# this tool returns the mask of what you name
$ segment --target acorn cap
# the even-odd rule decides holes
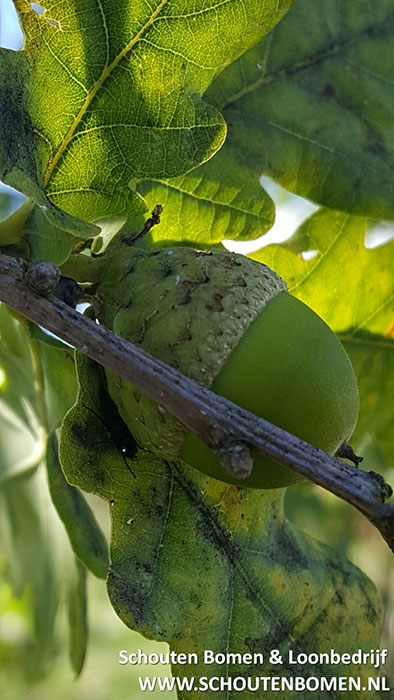
[[[117,333],[206,387],[210,387],[249,326],[270,300],[279,293],[287,291],[286,283],[269,267],[238,254],[222,251],[200,251],[189,248],[174,247],[148,251],[136,248],[121,249],[110,255],[102,280],[97,290],[94,307],[98,320]],[[167,459],[176,459],[179,455],[187,429],[175,418],[128,382],[106,370],[108,390],[134,437],[143,447]]]

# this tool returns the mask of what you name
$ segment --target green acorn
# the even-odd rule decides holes
[[[358,393],[355,375],[347,354],[331,329],[310,308],[288,293],[286,283],[270,268],[246,257],[225,251],[199,251],[188,248],[175,247],[155,250],[124,248],[110,255],[95,296],[94,309],[98,320],[118,334],[217,393],[331,454],[335,453],[354,431],[358,413]],[[212,477],[231,483],[258,488],[277,488],[297,482],[301,477],[252,450],[253,468],[251,476],[238,481],[224,469],[218,457],[188,429],[155,402],[122,378],[106,370],[108,390],[135,439],[141,446],[169,460],[183,460]]]

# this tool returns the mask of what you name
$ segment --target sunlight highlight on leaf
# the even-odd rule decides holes
[[[82,4],[73,0],[49,0],[43,5],[22,0],[14,0],[25,37],[24,49],[16,58],[3,52],[2,61],[13,63],[14,74],[11,85],[9,72],[5,68],[3,79],[10,97],[0,111],[6,115],[4,140],[9,166],[2,166],[0,145],[0,172],[16,188],[21,169],[44,188],[50,201],[68,213],[90,222],[109,215],[135,214],[144,211],[144,201],[128,186],[132,179],[173,177],[188,171],[209,159],[222,144],[226,133],[225,123],[219,112],[201,97],[215,76],[272,28],[294,0],[269,0],[262,4],[257,0],[233,0],[218,4],[210,0],[156,0],[151,4],[126,0],[91,0]],[[30,143],[30,153],[18,153],[13,145],[12,125],[7,126],[11,110],[13,123],[20,121],[18,143]]]
[[[389,465],[394,466],[394,448],[392,438],[392,427],[394,423],[394,405],[392,399],[394,388],[394,277],[393,272],[394,240],[373,249],[366,248],[364,243],[366,226],[365,219],[326,209],[320,209],[304,223],[287,243],[264,248],[251,256],[275,269],[288,283],[290,291],[315,310],[337,334],[344,345],[353,363],[358,380],[360,395],[360,413],[355,435],[352,439],[354,446],[368,434],[375,440]],[[304,251],[317,251],[313,257],[304,255]]]

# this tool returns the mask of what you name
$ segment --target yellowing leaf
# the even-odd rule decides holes
[[[327,547],[304,535],[286,520],[283,513],[283,490],[260,491],[235,487],[207,477],[184,464],[168,463],[139,449],[127,462],[113,436],[114,409],[109,413],[103,368],[78,354],[77,360],[80,390],[77,403],[67,415],[62,429],[61,460],[69,482],[110,500],[112,521],[111,566],[108,579],[108,590],[114,608],[123,621],[149,638],[168,642],[171,649],[179,653],[196,653],[198,658],[197,664],[173,666],[173,674],[190,677],[310,676],[310,666],[291,666],[288,652],[327,652],[332,648],[349,654],[360,648],[370,650],[378,645],[380,622],[380,604],[373,585],[358,569]],[[219,653],[261,654],[252,664],[204,664],[204,649]],[[314,667],[315,676],[349,675],[350,666]],[[264,689],[263,684],[253,697],[274,700],[277,692]],[[270,661],[270,649],[279,649],[284,664],[276,665]],[[214,695],[223,700],[238,697],[239,693],[226,689]],[[361,694],[349,691],[349,698],[376,698],[374,691]],[[326,700],[337,698],[336,691],[328,691],[320,696]],[[360,673],[374,676],[375,670],[365,665]],[[182,700],[192,697],[185,691],[178,694]],[[195,697],[203,699],[204,693],[196,691]]]

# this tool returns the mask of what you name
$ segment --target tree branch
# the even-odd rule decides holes
[[[393,492],[378,473],[364,471],[330,456],[287,432],[254,415],[202,386],[81,314],[54,297],[40,296],[26,281],[26,262],[0,254],[0,300],[30,320],[50,331],[91,358],[132,383],[173,414],[212,449],[223,454],[231,467],[235,450],[251,444],[264,455],[293,470],[350,503],[366,516],[378,529],[390,548],[394,553],[394,506],[383,503]]]

